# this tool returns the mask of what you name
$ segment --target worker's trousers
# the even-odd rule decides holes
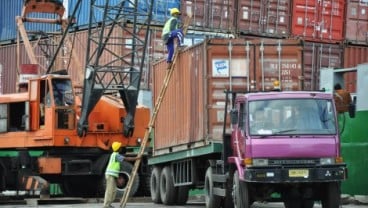
[[[167,44],[168,55],[167,60],[168,63],[171,63],[172,61],[173,56],[174,52],[174,47],[175,43],[174,41],[177,37],[178,41],[178,46],[179,46],[183,45],[184,37],[183,31],[180,29],[175,30],[171,31],[170,36],[166,44]]]
[[[115,199],[116,195],[117,188],[116,187],[116,178],[110,175],[106,175],[106,187],[104,199],[104,208],[112,207],[111,206],[111,205]]]

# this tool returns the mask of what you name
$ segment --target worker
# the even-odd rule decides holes
[[[110,204],[115,200],[117,188],[117,181],[119,177],[120,168],[120,164],[123,160],[130,161],[134,161],[139,159],[141,157],[126,157],[119,153],[122,144],[119,142],[113,142],[111,146],[113,151],[113,152],[110,156],[110,157],[105,174],[106,180],[106,187],[104,199],[104,208],[110,208],[114,207]]]
[[[277,80],[276,79],[273,83],[273,91],[281,91],[280,84],[281,83]]]
[[[180,12],[177,8],[172,8],[170,11],[171,17],[165,24],[163,28],[162,35],[162,39],[166,45],[167,47],[168,52],[167,63],[171,64],[174,52],[174,40],[178,38],[178,47],[183,47],[184,35],[182,29],[179,28],[179,22],[178,18],[181,13]]]
[[[349,110],[349,105],[353,104],[352,103],[352,99],[350,94],[347,90],[343,89],[339,83],[336,83],[334,87],[335,92],[334,93],[334,97],[336,108],[338,113],[342,113],[350,111]]]

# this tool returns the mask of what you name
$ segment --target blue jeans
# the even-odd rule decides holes
[[[176,30],[171,31],[170,36],[166,43],[168,52],[167,62],[172,62],[172,60],[174,52],[174,41],[176,37],[178,40],[178,46],[181,46],[183,43],[184,35],[181,29],[178,29]]]

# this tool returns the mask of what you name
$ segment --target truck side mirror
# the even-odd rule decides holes
[[[354,103],[352,103],[350,104],[349,105],[348,109],[349,115],[350,118],[355,118],[355,113],[356,107]]]
[[[232,123],[233,125],[238,123],[238,110],[236,109],[232,109],[230,112],[231,125]]]

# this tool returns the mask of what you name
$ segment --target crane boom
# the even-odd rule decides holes
[[[134,119],[142,74],[145,63],[146,50],[149,39],[150,24],[152,15],[153,0],[144,7],[138,0],[109,0],[103,1],[91,0],[90,9],[90,15],[88,31],[88,39],[85,74],[81,116],[78,125],[78,134],[80,137],[85,136],[88,129],[88,117],[98,101],[104,93],[115,91],[119,92],[120,97],[125,106],[127,114],[125,118],[122,118],[124,136],[128,137],[132,136],[134,129]],[[130,49],[122,55],[115,50]],[[140,36],[143,32],[144,37]]]

